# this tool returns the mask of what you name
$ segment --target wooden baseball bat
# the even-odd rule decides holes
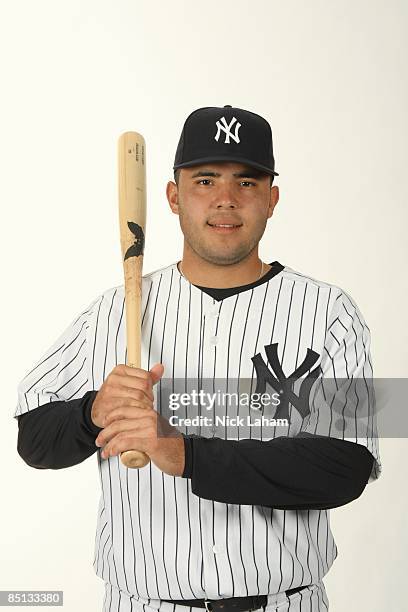
[[[118,140],[118,170],[119,204],[120,236],[124,275],[126,321],[127,357],[127,366],[141,368],[141,300],[143,256],[144,251],[146,216],[146,174],[145,141],[142,135],[136,132],[124,132]],[[146,453],[135,450],[129,450],[121,453],[121,460],[124,465],[130,468],[141,468],[148,464],[150,459]]]

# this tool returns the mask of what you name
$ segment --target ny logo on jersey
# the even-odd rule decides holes
[[[278,392],[280,401],[275,413],[274,418],[282,418],[289,419],[289,402],[297,409],[300,415],[304,418],[310,413],[309,398],[311,388],[319,374],[320,370],[320,365],[311,371],[308,377],[303,380],[300,386],[299,395],[296,395],[293,390],[293,385],[295,381],[301,378],[315,364],[320,355],[311,349],[307,349],[306,357],[290,376],[286,378],[279,360],[277,350],[278,344],[275,343],[264,347],[269,362],[273,372],[271,372],[260,353],[251,358],[255,367],[257,379],[256,393],[265,393],[267,383]]]
[[[216,124],[217,128],[217,133],[214,139],[218,142],[222,130],[225,134],[224,144],[230,144],[230,136],[237,143],[241,142],[240,141],[238,134],[241,125],[238,121],[235,126],[235,134],[232,134],[231,129],[234,124],[237,120],[234,116],[228,125],[224,115],[221,120],[217,120]]]

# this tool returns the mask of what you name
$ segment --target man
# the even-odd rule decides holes
[[[103,610],[153,610],[185,612],[188,607],[227,612],[256,609],[285,611],[328,610],[328,602],[323,580],[338,553],[329,525],[329,510],[358,498],[368,482],[377,478],[381,470],[369,384],[372,378],[370,332],[354,299],[339,287],[309,277],[277,262],[263,263],[258,256],[258,245],[279,198],[270,125],[261,116],[245,110],[229,106],[197,109],[185,122],[174,160],[175,181],[167,184],[167,196],[172,213],[178,214],[184,238],[183,259],[142,277],[142,369],[127,368],[124,322],[124,286],[107,289],[80,314],[19,384],[19,403],[15,415],[19,420],[18,452],[32,467],[57,469],[79,463],[96,451],[102,488],[95,546],[94,571],[107,583]],[[181,399],[185,416],[212,417],[198,426],[173,425],[168,408],[175,397]],[[120,452],[130,449],[145,451],[152,461],[140,470],[129,470],[119,461]],[[240,397],[235,408],[226,407],[214,381]],[[261,406],[252,402],[254,385],[258,399],[274,389],[277,403]],[[194,403],[190,385],[209,386],[213,391]],[[187,408],[181,393],[168,393],[167,380],[171,391],[189,389],[191,401]],[[251,382],[248,404],[241,392],[246,380]],[[173,435],[158,434],[169,421]]]

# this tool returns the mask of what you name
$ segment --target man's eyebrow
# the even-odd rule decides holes
[[[241,178],[259,178],[262,173],[255,169],[249,168],[237,173],[233,173],[233,176]],[[191,175],[191,178],[194,178],[206,176],[217,177],[221,176],[221,174],[216,172],[205,169],[202,169]]]
[[[195,178],[201,176],[206,176],[219,177],[220,175],[221,174],[208,170],[204,169],[198,171],[190,177],[193,178]]]
[[[234,177],[235,176],[242,178],[258,178],[263,174],[259,171],[252,169],[248,169],[238,173],[234,173]]]

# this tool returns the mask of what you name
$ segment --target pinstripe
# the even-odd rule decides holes
[[[166,581],[168,596],[169,597],[170,590],[170,586],[166,564],[165,546],[166,538],[166,504],[165,485],[164,478],[162,475],[162,491],[163,509],[162,513],[163,529],[163,538],[162,555],[162,559]],[[164,341],[166,329],[166,324],[168,312],[168,307],[170,299],[173,281],[173,269],[171,273],[169,286],[165,309],[163,327],[163,331],[160,354],[160,363],[164,362],[163,361]],[[159,392],[161,397],[162,384],[159,380]]]
[[[229,566],[232,585],[232,590],[234,593],[235,589],[234,576],[232,563],[231,562],[229,548],[229,539],[230,541],[228,530],[228,525],[230,508],[230,504],[226,504],[226,515],[225,536],[225,547],[227,551],[227,555]]]
[[[225,504],[225,548],[229,567],[231,583],[232,583],[232,592],[236,591],[235,590],[234,583],[233,568],[230,555],[229,544],[230,539],[228,533],[228,523],[230,508],[230,504]],[[213,379],[213,392],[216,392],[215,384],[215,380],[217,377],[216,371],[217,361],[217,347],[215,344],[214,349],[214,356]],[[216,319],[215,336],[217,336],[220,317],[223,305],[223,300],[221,300],[219,307],[218,315],[219,315]],[[216,302],[213,300],[213,304]],[[215,418],[215,415],[212,416]]]
[[[269,344],[272,344],[272,339],[274,336],[274,334],[276,322],[278,310],[280,297],[283,283],[283,277],[281,277],[276,299],[276,302],[274,312],[272,327],[269,340]],[[270,437],[274,438],[276,435],[276,427],[273,427],[272,436]],[[269,369],[270,364],[269,362],[269,358],[268,357],[266,362]]]
[[[217,347],[215,344],[214,349],[214,355],[213,376],[213,390],[215,393],[215,381],[216,375],[217,355]],[[219,317],[217,317],[216,321],[215,336],[217,336],[218,330]],[[221,315],[222,305],[223,307],[223,301],[221,301],[220,304],[219,311],[219,315]]]
[[[325,543],[326,563],[326,568],[328,569],[330,564],[330,560],[328,555],[329,539],[329,524],[328,511],[326,510],[324,511],[325,515],[326,538]]]
[[[106,364],[108,355],[108,351],[110,338],[110,320],[114,299],[117,292],[117,289],[115,289],[111,298],[110,303],[107,319],[107,331],[105,341],[105,352],[103,368],[103,379],[104,381],[107,375],[106,368]]]
[[[104,299],[104,295],[102,295],[99,302],[97,310],[97,314],[95,328],[93,347],[92,354],[91,366],[92,378],[92,389],[97,390],[95,389],[100,388],[95,385],[95,370],[96,348],[96,343],[98,336],[98,326],[100,311]]]
[[[153,564],[155,581],[158,589],[158,581],[156,561],[153,546],[153,508],[152,497],[153,493],[152,480],[152,465],[150,461],[147,467],[149,474],[149,485],[148,489],[149,497],[149,507],[148,511],[149,521],[149,528],[150,534],[149,541]],[[157,290],[153,314],[150,332],[150,337],[147,361],[148,365],[147,366],[148,370],[152,365],[151,352],[152,346],[153,332],[155,324],[155,318],[157,311],[157,306],[160,293],[162,279],[162,275],[160,275],[160,279]],[[146,591],[150,597],[150,587],[146,586]],[[146,583],[148,586],[148,578],[146,572]],[[140,535],[142,539],[142,530],[140,527]],[[154,573],[150,569],[150,574]]]
[[[207,507],[209,503],[199,497],[198,500],[198,505],[199,511],[198,516],[200,531],[200,544],[199,557],[201,561],[200,576],[200,581],[201,592],[205,593],[204,575],[205,571],[204,558],[205,541],[204,540],[205,536],[204,531],[205,527],[204,522],[205,515],[203,509],[204,503]],[[200,306],[200,327],[199,342],[198,365],[198,371],[197,375],[198,381],[198,386],[202,385],[203,373],[203,340],[205,328],[205,322],[203,305],[204,303],[204,292],[201,292],[199,296]],[[201,428],[200,426],[199,431],[201,436]],[[194,500],[193,495],[190,499]],[[194,290],[191,286],[190,290]],[[197,590],[198,594],[200,591]]]
[[[109,572],[109,581],[115,583],[119,583],[119,580],[116,562],[115,559],[115,552],[117,545],[118,547],[119,542],[116,542],[116,539],[114,535],[114,524],[116,525],[117,521],[114,522],[113,502],[112,487],[112,475],[111,471],[115,463],[117,464],[119,460],[116,456],[111,465],[108,466],[109,472],[109,477],[111,496],[111,503],[110,507],[111,517],[111,546],[107,552],[107,556],[109,571],[113,568],[115,576],[113,581]],[[121,517],[123,521],[123,507],[121,507],[122,516]],[[111,561],[113,562],[109,563],[109,555],[111,555]]]
[[[243,324],[243,329],[241,339],[241,343],[239,353],[239,358],[237,375],[236,377],[238,381],[237,386],[237,392],[240,393],[241,371],[242,359],[245,336],[250,308],[252,302],[253,294],[253,289],[251,289],[249,303],[246,309],[246,313],[245,318]],[[240,431],[238,428],[238,439],[240,439]],[[250,430],[250,437],[252,437],[252,434]],[[255,568],[257,572],[256,566],[255,562]],[[249,406],[248,409],[249,411]]]
[[[269,554],[269,548],[270,550],[269,544],[268,523],[268,519],[266,515],[266,509],[261,505],[261,510],[264,517],[265,535],[265,563],[267,568],[268,578],[267,588],[265,593],[270,593],[270,587],[272,576],[268,558]]]
[[[24,377],[22,380],[22,382],[28,378],[33,372],[42,366],[45,362],[53,357],[64,347],[64,343],[47,356],[48,350],[45,354],[35,365]],[[74,327],[79,320],[83,317],[92,312],[92,306],[86,310],[86,311],[82,313],[72,322],[71,326]],[[94,302],[92,305],[93,306]],[[81,330],[82,332],[82,327]]]
[[[188,360],[189,339],[190,329],[191,307],[191,285],[189,285],[188,290],[189,294],[188,301],[188,314],[187,318],[186,341],[186,348],[185,357],[184,374],[185,380],[187,386]]]
[[[122,563],[124,579],[127,591],[130,591],[129,586],[127,578],[127,571],[131,572],[130,571],[129,564],[126,564],[125,559],[125,549],[126,545],[125,542],[129,541],[129,538],[125,538],[125,518],[124,505],[122,485],[122,480],[119,468],[119,462],[117,462],[118,472],[119,491],[120,495],[121,508],[123,519],[123,521],[120,526],[122,533]]]
[[[47,371],[39,378],[35,380],[31,386],[27,389],[26,394],[27,394],[37,385],[52,372],[58,368],[58,363],[51,368],[51,369]],[[55,380],[55,379],[56,378],[52,379]]]
[[[269,285],[269,279],[265,285],[265,290],[263,298],[257,331],[255,342],[254,355],[262,348],[258,346],[258,344],[261,326],[263,321],[263,315],[265,306],[266,298],[268,293]],[[250,392],[253,393],[253,388],[255,367],[253,363],[251,373],[251,383]],[[261,430],[261,440],[262,438],[262,428]]]
[[[204,334],[203,325],[206,322],[203,318],[203,299],[204,293],[200,293],[200,325],[199,342],[198,353],[197,372],[197,376],[198,384],[201,385],[202,375],[202,354],[203,332]],[[191,285],[190,288],[191,291]]]
[[[179,277],[178,290],[175,325],[175,332],[173,349],[172,364],[172,374],[173,380],[176,375],[175,369],[176,357],[177,341],[178,333],[177,335],[179,319],[180,311],[180,306],[181,284],[181,277]]]
[[[297,561],[300,566],[301,570],[301,577],[299,581],[299,584],[304,584],[304,566],[301,562],[298,555],[299,530],[299,512],[300,511],[296,510],[296,537],[295,539],[296,541],[294,554]],[[294,582],[292,581],[289,586],[289,588],[293,588],[293,586]],[[319,514],[319,520],[320,518],[320,512]]]
[[[86,362],[86,358],[85,356],[80,367],[67,381],[58,388],[56,389],[55,394],[58,398],[58,396],[64,388],[65,387],[71,383],[83,370]],[[71,399],[77,393],[78,389],[68,398]],[[81,390],[84,385],[84,382],[80,387]],[[68,393],[66,390],[64,393]]]
[[[101,544],[103,533],[109,522],[105,521],[99,534],[96,531],[95,544],[95,554],[93,563],[94,567],[97,567],[99,562],[99,556],[102,549]]]
[[[115,337],[115,363],[117,366],[119,362],[118,359],[118,340],[120,331],[122,326],[122,322],[124,318],[125,300],[124,296],[121,301],[118,302],[121,303],[120,310],[120,315],[119,320],[117,324],[117,329]]]
[[[319,540],[320,530],[319,532],[322,514],[323,513],[319,512],[317,517],[316,530],[316,534],[315,538],[314,538],[317,544],[317,545],[319,549]],[[325,572],[323,566],[323,562],[320,554],[318,557],[319,569],[320,575],[323,576]],[[304,581],[302,580],[301,584]]]
[[[178,569],[179,535],[179,529],[178,508],[177,497],[176,480],[174,476],[173,478],[174,503],[175,515],[175,520],[174,524],[175,528],[175,548],[174,557],[175,563],[176,577],[181,599],[186,598],[186,597],[182,590],[178,573]]]

